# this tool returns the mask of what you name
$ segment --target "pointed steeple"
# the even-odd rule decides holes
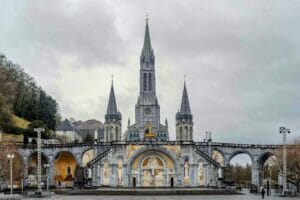
[[[186,114],[190,115],[191,113],[191,112],[188,96],[186,87],[186,83],[184,80],[184,86],[182,98],[180,112],[182,114]]]
[[[183,118],[181,117],[186,118],[192,118],[192,115],[190,106],[189,102],[188,95],[186,87],[186,83],[184,80],[183,96],[182,94],[181,106],[179,112],[178,111],[176,115],[177,119],[178,117]]]
[[[144,38],[143,51],[152,51],[150,36],[149,30],[148,19],[146,19],[146,25],[145,34]]]
[[[117,106],[114,90],[113,84],[113,80],[112,80],[110,93],[109,98],[108,106],[107,108],[106,117],[114,117],[121,118],[121,115],[119,111],[118,113]]]
[[[153,50],[151,44],[150,34],[149,29],[149,25],[148,23],[149,19],[150,18],[146,17],[146,24],[145,31],[144,42],[142,51],[141,56],[141,62],[146,62],[144,61],[148,62],[150,61],[154,63],[154,55]]]

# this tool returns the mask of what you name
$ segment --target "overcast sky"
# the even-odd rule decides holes
[[[293,137],[300,136],[300,21],[300,1],[253,0],[245,1],[180,1],[162,1],[124,0],[114,1],[84,0],[60,1],[0,0],[0,52],[5,54],[7,58],[19,64],[51,95],[58,101],[63,119],[72,117],[78,120],[85,120],[93,118],[103,121],[107,105],[112,73],[114,77],[114,84],[118,106],[123,118],[123,130],[125,131],[128,117],[134,122],[134,111],[139,89],[139,58],[142,46],[145,26],[145,14],[150,15],[150,31],[152,44],[156,58],[157,95],[161,109],[161,121],[168,117],[170,138],[175,140],[175,114],[179,108],[183,87],[183,76],[186,75],[187,87],[194,120],[194,140],[203,139],[205,131],[212,131],[213,141],[249,143],[278,143],[282,140],[277,128],[282,125],[291,128]]]

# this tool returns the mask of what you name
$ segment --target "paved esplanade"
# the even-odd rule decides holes
[[[180,107],[174,117],[176,121],[176,141],[169,141],[168,122],[166,118],[162,125],[160,117],[160,107],[156,91],[155,57],[150,38],[150,31],[147,19],[145,30],[144,44],[141,52],[139,69],[140,75],[139,86],[140,90],[135,107],[135,120],[132,124],[129,118],[126,131],[122,133],[122,113],[118,110],[114,86],[112,81],[105,120],[104,142],[100,142],[99,138],[95,137],[95,142],[90,144],[81,144],[43,145],[42,150],[44,161],[50,164],[49,170],[45,170],[50,180],[50,184],[59,187],[73,186],[73,181],[94,186],[127,187],[187,187],[210,186],[221,186],[224,170],[229,165],[231,158],[240,153],[245,153],[249,155],[252,161],[252,183],[259,186],[262,181],[262,167],[265,162],[279,146],[275,145],[268,145],[217,143],[213,141],[209,136],[205,142],[193,142],[193,134],[201,134],[193,129],[194,124],[192,110],[189,102],[187,86],[183,82],[183,90]],[[24,165],[25,185],[35,185],[35,177],[34,154],[37,147],[28,145],[20,148],[20,152],[22,156]]]
[[[179,196],[53,196],[52,200],[53,199],[60,200],[79,200],[83,199],[94,200],[258,200],[263,199],[258,195],[238,195],[218,196],[212,195],[204,196],[206,195],[200,196],[196,196],[198,195],[192,196],[183,196],[177,195]],[[278,200],[283,198],[278,197],[275,197],[271,196],[273,197],[265,197],[265,199],[274,200]],[[295,198],[284,198],[284,200],[293,200],[297,198]]]

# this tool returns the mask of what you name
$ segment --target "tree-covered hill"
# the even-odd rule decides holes
[[[23,128],[21,127],[16,127],[13,118],[14,114],[15,115],[26,120],[31,122],[36,121],[41,121],[50,129],[54,130],[55,128],[57,119],[59,115],[57,102],[40,87],[36,83],[33,78],[29,74],[25,73],[23,68],[21,66],[10,61],[2,54],[0,54],[0,129],[6,132],[10,133],[18,132],[18,128]]]

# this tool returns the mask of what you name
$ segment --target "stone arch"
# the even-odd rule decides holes
[[[258,156],[257,160],[258,164],[259,167],[263,167],[265,163],[270,157],[274,156],[276,157],[274,153],[269,151],[268,152],[264,152]]]
[[[227,160],[225,160],[225,164],[228,166],[229,165],[231,160],[232,160],[232,158],[240,154],[247,154],[249,156],[252,163],[254,162],[254,160],[253,156],[249,151],[241,149],[242,150],[237,150],[232,152],[229,156]]]
[[[219,150],[215,148],[213,149],[212,150],[212,158],[216,161],[223,167],[224,167],[226,162],[225,161],[225,157],[222,151]]]
[[[86,164],[93,159],[93,155],[94,151],[93,153],[93,148],[89,148],[84,151],[82,153],[80,157],[81,157],[81,163],[77,163],[83,167],[86,167]]]
[[[31,170],[32,170],[31,167],[35,167],[31,165],[35,165],[36,168],[37,166],[37,152],[35,151],[33,152],[29,155],[27,161],[28,159],[28,175],[32,175]],[[43,153],[41,153],[41,160],[42,174],[45,174],[45,171],[44,164],[48,164],[49,163],[49,159],[47,155]]]
[[[55,185],[58,186],[66,187],[73,186],[73,182],[74,180],[76,167],[78,163],[77,162],[76,157],[72,152],[68,151],[59,151],[54,158],[54,177]]]
[[[179,170],[180,169],[180,165],[179,160],[176,155],[172,152],[163,147],[159,147],[154,149],[149,147],[145,147],[147,148],[142,148],[137,150],[129,157],[128,162],[128,169],[130,173],[131,166],[133,162],[140,154],[148,152],[159,152],[169,156],[173,162],[175,167],[175,170]]]
[[[1,156],[0,161],[1,168],[2,168],[0,172],[1,180],[3,181],[7,181],[7,185],[10,186],[10,161],[7,157],[8,154],[13,154],[14,158],[13,156],[12,162],[13,174],[12,179],[13,177],[13,185],[16,186],[21,186],[21,180],[25,174],[26,173],[25,170],[24,165],[25,163],[23,158],[21,154],[13,147],[9,148],[5,148],[0,150],[1,152],[0,151]]]
[[[143,171],[139,168],[139,167],[144,159],[147,157],[152,156],[157,156],[163,159],[163,160],[167,159],[166,166],[167,167],[163,170],[169,170],[169,172],[164,174],[164,184],[168,186],[171,182],[171,180],[175,182],[175,184],[178,179],[178,176],[180,168],[180,164],[179,160],[175,154],[165,148],[160,147],[155,149],[148,147],[144,148],[142,148],[135,151],[132,156],[128,159],[127,171],[128,177],[128,185],[129,185],[133,186],[133,182],[135,182],[136,180],[137,185],[135,186],[140,186],[144,184],[142,177],[145,177],[146,174],[141,174],[145,172]]]

